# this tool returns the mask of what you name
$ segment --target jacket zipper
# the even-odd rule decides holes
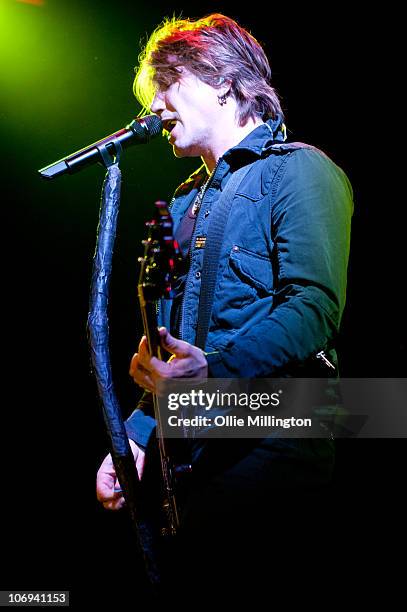
[[[179,333],[180,339],[183,340],[184,338],[184,314],[185,296],[187,292],[187,287],[189,283],[191,278],[192,248],[194,241],[197,229],[197,224],[199,215],[203,206],[205,195],[216,174],[219,165],[223,157],[220,157],[217,162],[206,184],[204,191],[202,195],[200,206],[197,214],[193,232],[191,237],[191,241],[189,250],[188,255],[188,261],[189,261],[187,277],[185,281],[184,291],[182,296],[181,305],[181,323]]]
[[[156,301],[156,309],[155,307],[156,313],[156,319],[158,319],[160,312],[160,307],[161,299],[164,299],[162,298],[161,298]],[[171,211],[172,208],[176,198],[175,195],[174,195],[168,206],[169,211]]]

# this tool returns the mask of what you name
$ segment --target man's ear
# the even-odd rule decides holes
[[[222,76],[220,76],[216,79],[215,83],[217,87],[218,91],[218,96],[222,97],[223,96],[227,96],[229,95],[231,91],[232,81]]]

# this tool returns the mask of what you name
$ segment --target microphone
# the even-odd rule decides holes
[[[111,157],[113,155],[120,156],[123,147],[127,147],[136,144],[146,144],[153,138],[160,134],[163,128],[161,119],[156,115],[148,115],[141,118],[134,119],[131,123],[124,128],[43,168],[38,171],[43,178],[48,179],[52,179],[63,174],[68,173],[72,174],[92,164],[101,162],[110,165],[113,161]]]

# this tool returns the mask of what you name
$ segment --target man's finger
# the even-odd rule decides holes
[[[122,496],[119,498],[114,500],[103,502],[103,507],[108,510],[118,510],[122,508],[125,504],[125,500]]]
[[[151,357],[151,363],[152,369],[150,373],[151,378],[155,379],[155,378],[159,377],[165,378],[170,375],[171,368],[167,362],[162,361],[155,357]]]
[[[183,355],[187,356],[189,353],[189,347],[188,343],[177,339],[171,335],[165,327],[159,328],[159,332],[161,339],[161,343],[163,347],[169,352],[178,355]]]
[[[143,335],[139,343],[139,350],[140,352],[143,348],[147,348],[147,339],[145,335]]]
[[[149,356],[149,349],[147,340],[146,336],[143,336],[139,344],[139,352],[142,357],[144,357]]]
[[[152,367],[151,369],[150,358],[147,353],[147,359],[143,361],[141,357],[140,353],[135,353],[131,360],[129,372],[130,376],[134,377],[138,371],[147,374],[151,372]]]
[[[113,492],[114,477],[107,474],[103,474],[98,476],[97,483],[97,498],[101,503],[112,498]]]

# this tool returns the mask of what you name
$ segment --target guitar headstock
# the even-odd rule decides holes
[[[141,265],[138,287],[139,295],[146,302],[154,302],[162,297],[167,298],[172,298],[172,286],[177,277],[177,269],[182,260],[182,256],[177,242],[173,236],[173,221],[167,203],[163,201],[155,201],[153,218],[145,223],[148,230],[148,238],[142,241],[145,248],[143,257],[139,258]]]

